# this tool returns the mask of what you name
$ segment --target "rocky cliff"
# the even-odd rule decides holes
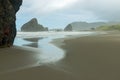
[[[31,32],[42,31],[48,31],[48,28],[41,26],[43,25],[38,24],[38,22],[36,18],[34,18],[32,19],[26,23],[21,27],[21,31],[27,32]]]
[[[16,17],[16,13],[19,9],[22,3],[22,0],[0,0],[0,47],[4,47],[11,46],[13,45],[14,39],[16,35],[16,23],[15,25]]]

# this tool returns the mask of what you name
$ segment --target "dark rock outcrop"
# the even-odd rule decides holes
[[[72,26],[73,25],[69,24],[65,27],[64,31],[72,31],[73,29],[72,30]]]
[[[21,28],[21,31],[27,32],[31,32],[42,31],[48,31],[48,28],[41,26],[43,25],[38,24],[38,22],[36,18],[31,19],[29,22],[25,23]]]
[[[19,9],[22,3],[22,0],[0,0],[0,47],[4,47],[11,46],[13,45],[14,39],[16,35],[16,23],[15,25],[16,17],[16,13]]]

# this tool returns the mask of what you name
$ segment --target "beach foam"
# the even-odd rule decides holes
[[[54,36],[59,35],[67,36],[68,35],[87,35],[85,34],[89,35],[87,34],[93,34],[95,32],[91,32],[87,31],[89,32],[17,32],[17,36],[15,37],[20,38],[29,38],[42,37]]]

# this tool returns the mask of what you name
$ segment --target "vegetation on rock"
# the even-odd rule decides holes
[[[98,30],[102,30],[106,31],[119,30],[120,32],[120,24],[116,24],[118,25],[109,25],[101,26],[95,29]]]

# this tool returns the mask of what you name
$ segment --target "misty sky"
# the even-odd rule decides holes
[[[72,22],[79,21],[95,22],[102,21],[120,21],[120,0],[23,0],[23,6],[22,4],[21,8],[17,14],[17,27],[18,29],[26,22],[35,17],[38,19],[39,23],[46,27],[53,28],[63,28],[68,24]]]

